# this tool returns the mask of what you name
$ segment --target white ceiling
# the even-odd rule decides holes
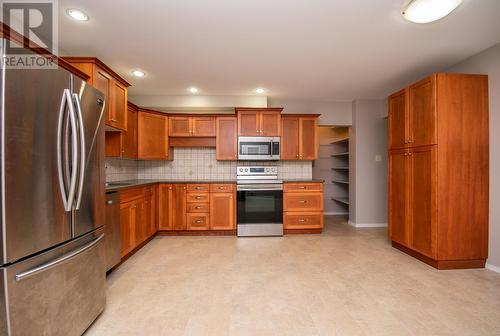
[[[134,95],[186,95],[188,87],[193,85],[199,88],[202,95],[249,95],[257,86],[269,89],[268,96],[332,100],[350,100],[358,98],[382,98],[392,91],[420,77],[437,70],[442,70],[480,51],[500,42],[500,0],[467,0],[451,15],[440,21],[426,25],[413,24],[404,20],[399,13],[406,0],[119,0],[60,0],[59,40],[62,54],[96,56],[118,72],[133,84],[129,92]],[[90,15],[90,21],[83,23],[73,21],[64,14],[65,10],[72,7],[80,8]],[[129,72],[137,67],[148,73],[146,78],[134,79]]]

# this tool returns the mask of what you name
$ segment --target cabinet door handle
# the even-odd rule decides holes
[[[306,219],[299,219],[298,222],[306,222]]]
[[[296,154],[296,158],[299,158],[299,154]]]
[[[196,206],[195,209],[201,209],[203,207],[199,206]]]
[[[304,186],[300,186],[297,188],[302,189],[306,189],[306,187]]]
[[[302,200],[297,201],[300,203],[305,203],[308,201]]]
[[[201,223],[203,222],[200,220],[197,220],[194,222],[198,224]]]
[[[203,197],[199,196],[194,197],[197,199],[201,199]]]

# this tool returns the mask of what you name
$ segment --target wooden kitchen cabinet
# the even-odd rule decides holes
[[[120,191],[120,217],[121,239],[121,256],[124,257],[156,233],[156,226],[155,187],[149,186],[133,188]]]
[[[170,159],[168,133],[168,117],[159,113],[148,112],[143,110],[139,110],[138,115],[138,158],[145,160],[166,160]]]
[[[433,75],[389,96],[388,101],[388,135],[389,149],[407,148],[412,147],[432,145],[437,144],[437,108],[436,101],[437,87],[436,85],[437,75]]]
[[[304,232],[317,233],[321,233],[323,228],[323,183],[314,182],[308,183],[284,183],[283,200],[283,220],[285,233],[300,233]]]
[[[282,127],[281,134],[281,160],[316,160],[318,156],[318,134],[317,125],[318,115],[283,115],[281,123]]]
[[[187,188],[185,184],[172,184],[172,200],[170,209],[172,218],[172,230],[182,231],[187,229],[186,215],[187,213],[186,199],[187,195]]]
[[[207,116],[170,116],[169,135],[171,137],[212,137],[216,136],[215,117]]]
[[[237,156],[238,150],[237,145],[237,117],[216,117],[216,160],[237,160]]]
[[[267,136],[269,137],[280,136],[281,128],[281,114],[282,108],[236,108],[235,110],[237,114],[238,122],[238,136]]]
[[[136,202],[128,202],[120,204],[120,231],[121,243],[120,256],[123,257],[133,250],[135,247],[135,230],[137,215],[137,206]]]
[[[104,119],[106,125],[118,130],[127,130],[127,100],[129,83],[127,82],[115,72],[101,61],[94,57],[63,57],[64,60],[82,72],[89,76],[88,83],[103,93],[105,98]]]
[[[106,141],[105,142],[105,152],[106,157],[119,157],[124,158],[137,159],[138,136],[137,133],[137,117],[138,107],[128,101],[127,114],[127,124],[128,126],[126,131],[106,131],[105,134]]]
[[[172,217],[173,213],[172,209],[173,205],[173,186],[170,184],[159,184],[158,189],[158,229],[161,231],[168,231],[173,230],[173,219]]]
[[[389,97],[389,189],[389,234],[393,246],[439,269],[468,268],[484,268],[488,250],[488,212],[489,162],[488,109],[488,78],[484,75],[471,75],[438,73],[397,92]]]
[[[215,192],[210,194],[210,230],[234,230],[236,227],[236,198],[235,191],[231,192]]]
[[[122,151],[121,156],[124,158],[137,159],[138,155],[138,108],[133,104],[129,102],[127,109],[127,130],[121,132],[122,144]]]

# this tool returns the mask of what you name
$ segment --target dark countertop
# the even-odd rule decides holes
[[[230,184],[236,183],[236,180],[209,180],[205,179],[197,180],[177,180],[155,179],[139,179],[137,180],[130,180],[122,181],[108,182],[106,186],[106,192],[118,191],[124,189],[158,183],[168,183],[172,184],[177,183],[187,184],[208,183],[226,183],[224,184],[232,183]],[[295,179],[284,179],[283,182],[286,183],[292,183],[294,182],[299,183],[301,182],[306,183],[310,183],[314,182],[318,183],[322,183],[325,181],[322,179],[302,179],[299,178]]]
[[[301,183],[299,182],[308,183],[324,183],[324,179],[309,179],[299,178],[293,179],[295,178],[290,178],[288,179],[284,179],[283,182],[286,183]]]
[[[136,180],[130,180],[122,181],[106,182],[106,192],[117,191],[124,189],[140,186],[143,186],[151,184],[162,183],[167,183],[171,184],[180,183],[184,184],[213,183],[226,183],[224,184],[232,183],[236,183],[236,180],[208,180],[204,179],[198,180],[177,180],[155,179],[140,179]]]

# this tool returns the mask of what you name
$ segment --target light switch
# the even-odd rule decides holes
[[[375,161],[377,162],[381,162],[382,160],[382,156],[380,154],[376,154],[378,155],[375,155]]]

